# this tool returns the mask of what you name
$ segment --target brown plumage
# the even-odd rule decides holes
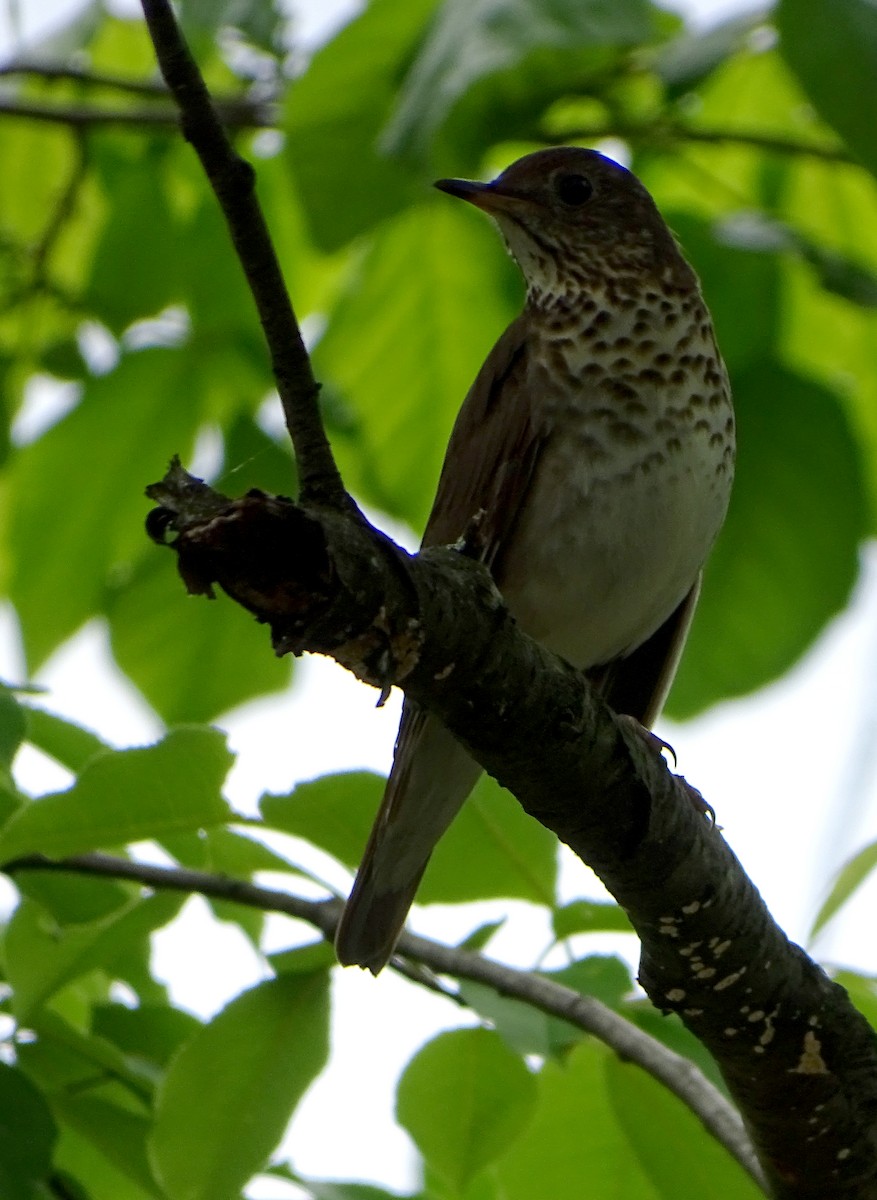
[[[520,627],[584,671],[613,708],[651,726],[666,698],[697,600],[701,569],[726,512],[734,464],[734,424],[727,378],[697,281],[645,188],[629,171],[594,151],[564,147],[527,155],[489,184],[443,179],[437,186],[494,216],[528,283],[525,309],[490,352],[463,405],[452,433],[423,545],[454,544],[476,516],[484,558]],[[381,970],[392,951],[433,848],[476,783],[482,770],[435,718],[405,702],[390,779],[335,941],[340,962]]]

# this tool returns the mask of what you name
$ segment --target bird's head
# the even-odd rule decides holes
[[[644,273],[662,282],[687,285],[691,273],[648,191],[630,171],[596,151],[582,148],[563,147],[537,151],[516,161],[489,184],[455,179],[440,179],[435,186],[482,209],[496,220],[511,252],[523,272],[531,299],[570,301],[579,292],[606,286],[608,280],[624,289],[624,280],[637,280],[641,288]]]

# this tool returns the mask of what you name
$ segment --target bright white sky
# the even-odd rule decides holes
[[[679,768],[711,802],[726,836],[778,920],[794,940],[803,941],[834,866],[877,836],[875,665],[877,661],[877,550],[869,552],[855,602],[788,678],[748,700],[726,705],[683,727],[658,727],[679,754]],[[404,1188],[415,1183],[408,1139],[391,1121],[395,1079],[402,1064],[430,1033],[465,1020],[458,1009],[385,973],[377,980],[348,970],[336,984],[332,1066],[301,1106],[285,1145],[295,1167],[306,1175],[374,1180]],[[239,759],[228,785],[230,800],[250,812],[262,790],[280,791],[328,770],[364,767],[387,770],[399,712],[395,698],[382,710],[375,709],[375,694],[330,662],[310,657],[298,666],[296,685],[289,695],[248,705],[223,722]],[[156,965],[178,1002],[207,1017],[236,992],[265,973],[241,934],[208,918],[205,903],[194,899],[173,927],[155,938]],[[58,653],[38,678],[48,689],[47,704],[122,744],[147,741],[158,731],[154,718],[108,662],[102,630],[92,625]],[[527,963],[546,941],[546,933],[521,905],[498,904],[474,909],[424,909],[415,914],[417,931],[448,937],[462,934],[485,917],[513,912],[510,928],[490,949],[511,962]],[[874,972],[877,962],[868,914],[877,898],[875,882],[817,946],[822,958]],[[11,45],[11,10],[28,36],[39,36],[80,5],[79,0],[8,0],[0,6],[0,50]],[[355,5],[344,0],[299,0],[302,36],[309,42]],[[737,0],[676,0],[670,7],[692,12],[705,24],[745,6]],[[21,677],[11,622],[0,614],[0,677]],[[58,786],[59,778],[34,756],[22,757],[21,775],[34,789]],[[569,895],[599,894],[599,884],[575,863],[563,875]],[[311,938],[282,918],[271,921],[272,949]],[[280,1198],[278,1183],[255,1187],[251,1195]],[[329,865],[320,866],[342,890],[350,882]],[[93,681],[88,694],[81,692],[84,678]],[[631,938],[625,952],[636,955]]]

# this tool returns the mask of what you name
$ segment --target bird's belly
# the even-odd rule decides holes
[[[613,456],[611,472],[589,460],[577,441],[565,439],[544,458],[508,554],[499,565],[498,581],[511,610],[525,631],[579,667],[595,666],[627,654],[647,639],[677,607],[694,583],[724,518],[731,482],[730,464],[723,463],[723,448],[705,436],[691,433],[674,452],[657,461],[633,447]]]

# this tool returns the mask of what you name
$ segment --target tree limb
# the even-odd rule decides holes
[[[639,1066],[681,1100],[699,1118],[706,1129],[761,1186],[765,1183],[739,1114],[692,1062],[672,1051],[597,1000],[537,974],[514,969],[478,953],[446,946],[433,940],[404,933],[396,953],[437,973],[484,984],[503,996],[518,999],[544,1013],[566,1021],[603,1042],[623,1059]],[[94,852],[55,861],[36,856],[5,864],[0,869],[11,875],[31,870],[94,876],[138,882],[152,889],[192,893],[298,918],[319,929],[331,944],[342,907],[338,901],[314,901],[239,880],[190,869],[153,866]],[[425,981],[402,961],[397,967],[417,984]]]
[[[60,124],[76,129],[84,129],[120,125],[139,127],[143,129],[175,132],[179,129],[180,119],[177,109],[166,106],[108,108],[89,104],[61,104],[19,99],[0,98],[0,116],[24,119],[53,124]],[[275,124],[270,108],[264,103],[242,99],[218,102],[216,108],[223,124],[232,129],[269,128]]]
[[[153,513],[152,531],[159,538],[174,530],[181,574],[191,592],[210,593],[214,582],[270,627],[276,652],[325,652],[378,689],[400,684],[410,698],[436,715],[494,777],[594,870],[626,911],[642,943],[639,982],[661,1011],[674,1011],[712,1053],[744,1115],[773,1193],[782,1200],[877,1195],[877,1038],[846,996],[777,926],[692,787],[672,772],[638,727],[608,711],[581,674],[522,633],[508,613],[486,569],[456,550],[436,547],[411,557],[361,520],[254,492],[229,502],[175,465],[163,482],[147,490],[162,507]]]
[[[46,62],[20,58],[0,65],[0,77],[29,76],[50,82],[67,81],[79,83],[86,87],[121,91],[130,94],[154,98],[169,98],[169,93],[165,84],[158,80],[133,79],[127,76],[89,70],[63,62]]]
[[[186,45],[167,0],[142,0],[143,9],[162,74],[180,109],[183,133],[196,151],[221,206],[256,305],[271,356],[273,372],[298,463],[302,501],[340,508],[350,506],[319,414],[319,390],[255,191],[255,176],[252,166],[235,152],[223,128],[202,77]]]
[[[786,156],[815,158],[832,163],[856,164],[855,160],[844,147],[733,128],[703,127],[662,116],[655,120],[644,122],[622,122],[615,120],[575,126],[561,132],[540,130],[540,140],[557,145],[616,138],[652,149],[659,148],[668,150],[682,143],[698,143],[710,145],[732,144]]]
[[[270,627],[276,653],[326,652],[382,692],[395,684],[442,721],[481,764],[517,797],[523,807],[590,864],[625,909],[642,942],[640,981],[657,1008],[676,1012],[714,1056],[744,1116],[776,1200],[877,1196],[877,1038],[846,996],[776,925],[717,828],[704,817],[705,804],[633,724],[617,718],[596,698],[583,676],[520,632],[510,617],[487,571],[463,553],[437,547],[411,558],[345,504],[343,489],[319,420],[317,390],[253,192],[250,168],[234,154],[216,119],[206,88],[178,33],[167,0],[142,0],[164,76],[182,109],[184,132],[196,148],[221,203],[260,310],[304,482],[301,505],[257,492],[231,502],[175,467],[148,492],[159,505],[149,523],[156,539],[173,532],[182,576],[191,592],[211,595],[214,582]]]

